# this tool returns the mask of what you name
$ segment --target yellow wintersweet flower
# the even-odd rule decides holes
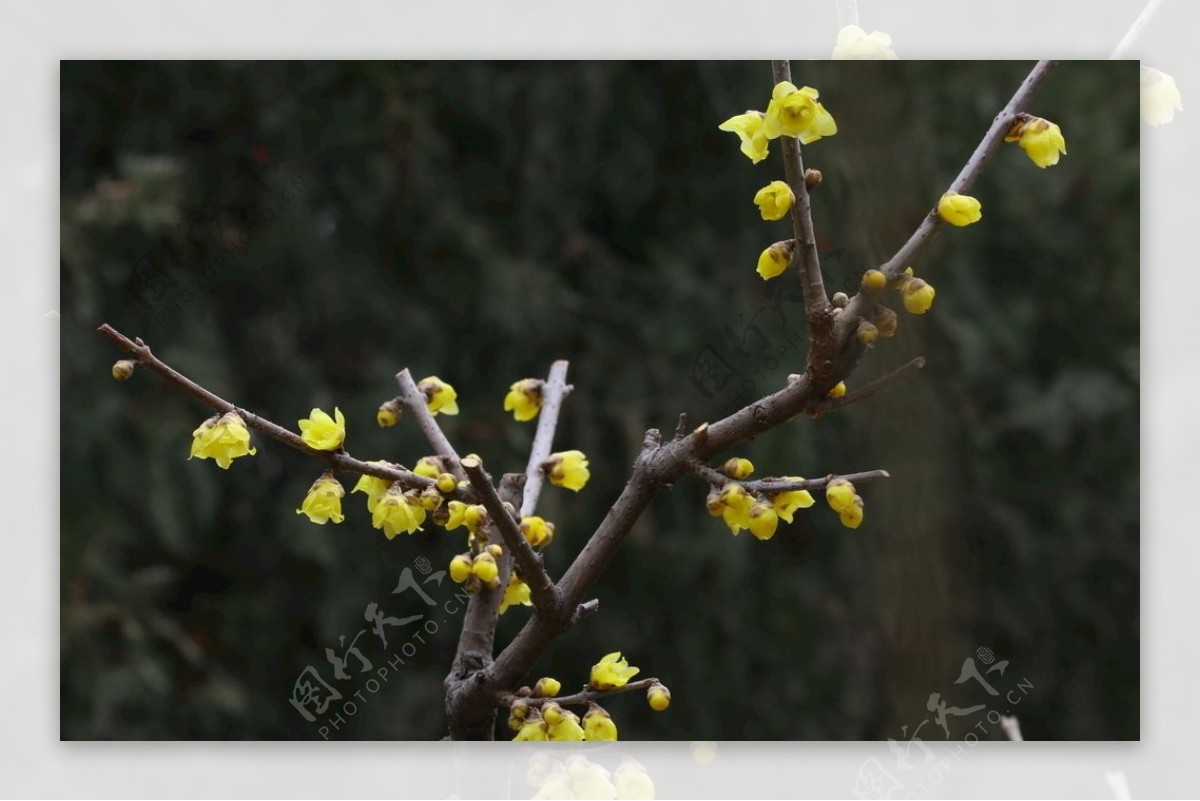
[[[731,457],[723,466],[723,472],[727,475],[735,479],[744,479],[749,477],[754,471],[754,464],[749,460],[742,457]]]
[[[608,712],[597,705],[593,704],[585,715],[583,721],[585,739],[589,741],[618,741],[618,736],[617,728]]]
[[[472,562],[470,554],[458,554],[452,558],[449,567],[449,573],[452,580],[456,583],[464,583],[472,574]]]
[[[847,388],[844,381],[841,381],[831,389],[827,395],[828,398],[839,398],[844,396]]]
[[[392,399],[381,404],[377,410],[377,423],[379,427],[386,428],[395,426],[401,417],[402,409],[398,402],[398,399]]]
[[[619,651],[607,654],[591,668],[590,683],[592,688],[600,690],[612,689],[623,686],[635,675],[640,672],[639,668],[630,666]]]
[[[582,741],[584,737],[584,729],[580,726],[579,717],[569,710],[563,710],[558,722],[549,725],[548,739],[552,741]]]
[[[553,485],[567,488],[577,492],[585,486],[590,477],[587,457],[580,450],[572,450],[552,454],[542,466],[549,480]]]
[[[749,523],[748,528],[757,539],[765,541],[773,537],[776,531],[778,522],[778,515],[771,504],[763,502],[753,504],[749,512]]]
[[[666,686],[659,683],[655,683],[650,686],[647,691],[647,700],[650,707],[655,711],[660,712],[665,710],[669,707],[671,696],[669,689]]]
[[[296,510],[297,514],[306,514],[312,523],[323,525],[332,519],[335,524],[343,522],[344,518],[341,506],[341,501],[346,491],[331,473],[325,473],[312,484],[302,504],[301,508]]]
[[[862,522],[864,517],[864,506],[861,498],[856,495],[848,506],[839,512],[839,519],[843,526],[853,529],[857,529]]]
[[[512,384],[504,400],[504,410],[513,412],[515,420],[523,422],[532,420],[538,415],[542,403],[544,382],[538,379],[523,379]]]
[[[1042,118],[1022,115],[1012,126],[1004,138],[1006,142],[1017,142],[1019,146],[1038,167],[1043,168],[1057,164],[1060,154],[1067,154],[1065,140],[1058,125]]]
[[[768,140],[764,126],[765,116],[762,112],[749,110],[743,114],[732,117],[721,124],[719,130],[736,133],[741,141],[740,150],[754,163],[758,163],[766,158],[768,154]]]
[[[1142,118],[1150,125],[1155,127],[1172,121],[1177,110],[1182,112],[1181,94],[1173,77],[1156,69],[1143,67],[1140,79],[1140,110]]]
[[[810,507],[815,503],[812,495],[806,490],[792,490],[772,494],[770,498],[778,516],[790,524],[793,520],[793,516],[796,510]],[[789,481],[804,481],[802,477],[788,476],[783,479]]]
[[[321,409],[314,408],[310,414],[309,418],[300,420],[298,424],[301,432],[301,437],[305,444],[316,450],[327,451],[337,450],[343,443],[346,431],[345,426],[345,419],[339,408],[335,407],[335,418],[331,417]]]
[[[433,479],[438,479],[442,472],[442,468],[441,463],[437,457],[430,456],[420,457],[413,469],[414,473],[423,477]]]
[[[868,34],[857,25],[847,25],[839,31],[836,44],[831,55],[831,60],[897,60],[897,56],[891,49],[891,36],[878,31]]]
[[[380,498],[385,494],[392,483],[389,479],[380,478],[366,474],[362,474],[350,493],[361,492],[367,494],[367,505],[368,511],[373,513]],[[375,461],[369,463],[382,466],[394,466],[385,461]]]
[[[765,134],[769,140],[782,136],[799,137],[803,145],[837,133],[837,127],[833,118],[818,100],[819,92],[811,87],[798,88],[793,84],[784,80],[774,87],[764,123]]]
[[[853,485],[847,480],[837,477],[826,486],[826,500],[832,509],[840,513],[850,507],[857,496]]]
[[[450,384],[444,382],[436,376],[430,376],[420,381],[416,387],[425,394],[427,408],[435,416],[440,413],[451,415],[457,415],[459,411],[456,400],[458,394]]]
[[[491,553],[484,551],[475,556],[472,567],[472,572],[482,582],[491,587],[498,586],[499,582],[498,576],[499,570],[494,557]]]
[[[739,534],[742,529],[750,528],[750,513],[754,500],[740,484],[727,484],[720,492],[721,512],[724,521],[734,535]]]
[[[961,227],[974,223],[981,219],[981,204],[976,198],[951,192],[947,192],[940,198],[937,209],[940,217],[949,224]]]
[[[377,502],[372,514],[372,523],[375,528],[383,530],[389,541],[402,532],[410,534],[421,529],[427,513],[425,509],[405,495],[398,484],[394,484]]]
[[[249,432],[243,419],[235,412],[229,412],[222,416],[210,418],[193,432],[193,441],[188,458],[214,459],[222,469],[228,469],[233,459],[243,456],[256,454],[256,449],[249,446]]]
[[[788,184],[780,180],[775,180],[758,190],[754,197],[754,202],[759,208],[762,219],[770,221],[780,220],[787,216],[795,201],[795,196]]]
[[[502,614],[511,606],[520,605],[528,606],[532,605],[530,587],[517,576],[515,572],[510,575],[510,579],[502,598],[498,611]]]
[[[762,251],[759,257],[756,272],[765,280],[770,280],[782,274],[791,263],[795,248],[795,240],[777,242]]]
[[[546,521],[538,515],[521,518],[519,526],[526,539],[532,547],[539,547],[549,543],[553,538],[555,527],[553,523]]]
[[[934,287],[923,280],[918,278],[914,278],[905,283],[901,291],[906,310],[913,314],[923,314],[931,308],[936,293]]]
[[[544,741],[548,740],[548,729],[544,722],[540,717],[526,720],[512,741],[518,742],[531,741]]]
[[[534,688],[534,693],[535,697],[556,697],[561,690],[561,682],[554,678],[550,677],[544,677],[539,679]]]

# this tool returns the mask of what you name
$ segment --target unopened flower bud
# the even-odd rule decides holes
[[[502,558],[503,551],[502,547],[498,544],[492,544],[487,547],[487,551],[496,559]]]
[[[871,323],[865,320],[861,320],[856,331],[856,336],[859,342],[865,345],[869,345],[875,342],[879,334],[877,327]]]
[[[894,335],[898,326],[898,316],[894,311],[887,307],[881,305],[876,307],[873,317],[873,321],[881,337],[890,337]]]
[[[666,686],[659,683],[653,683],[647,690],[647,699],[650,707],[655,711],[660,712],[666,710],[670,704],[671,696],[669,689]]]
[[[885,274],[881,271],[877,269],[870,269],[864,273],[861,284],[861,288],[869,294],[876,294],[886,288],[888,282]]]
[[[457,487],[457,482],[453,475],[449,473],[440,473],[436,480],[436,487],[439,492],[447,495],[453,493]]]
[[[133,360],[120,360],[113,364],[112,369],[112,376],[115,380],[122,381],[128,380],[133,374],[137,363]]]
[[[806,189],[810,192],[814,191],[821,183],[823,177],[821,171],[813,168],[805,169],[804,178]]]
[[[449,568],[450,578],[457,583],[463,583],[472,575],[472,564],[470,554],[459,554],[452,558]]]
[[[842,309],[846,307],[849,301],[848,295],[844,292],[839,291],[834,294],[831,299],[831,302],[834,307],[838,309]]]
[[[740,457],[734,457],[727,460],[723,467],[723,471],[729,476],[735,479],[744,479],[750,476],[754,472],[754,467],[750,460]]]
[[[402,415],[402,408],[396,398],[379,405],[377,412],[377,424],[382,428],[394,427]]]
[[[846,386],[844,381],[841,381],[831,389],[827,395],[828,398],[839,398],[845,395],[846,391]]]
[[[557,696],[561,689],[561,682],[551,677],[544,677],[539,679],[534,688],[534,694],[539,697],[553,697]]]

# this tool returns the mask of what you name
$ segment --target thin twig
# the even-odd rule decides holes
[[[124,350],[133,355],[140,365],[158,374],[182,391],[218,413],[236,412],[245,422],[248,427],[302,453],[327,462],[333,469],[358,474],[365,474],[399,483],[406,488],[423,489],[434,486],[434,481],[402,468],[377,464],[356,459],[344,451],[321,451],[309,447],[299,435],[267,419],[225,400],[168,365],[153,354],[148,346],[140,340],[133,341],[107,324],[102,324],[97,330]],[[472,494],[459,492],[454,496],[467,501],[473,498]]]
[[[867,384],[840,397],[823,399],[812,406],[810,411],[823,414],[862,400],[870,396],[914,372],[923,368],[926,363],[925,357],[920,356],[913,359],[904,365]]]
[[[563,401],[572,388],[566,381],[569,362],[561,359],[553,363],[542,387],[542,405],[526,471],[526,479],[520,511],[522,518],[532,515],[536,508],[544,482],[541,466],[552,450],[560,410]]]
[[[508,692],[496,694],[497,705],[507,708],[517,701],[522,700],[531,706],[539,707],[552,702],[562,706],[566,705],[583,706],[601,701],[610,697],[630,692],[646,689],[655,684],[660,683],[657,678],[648,678],[628,683],[620,687],[608,690],[601,690],[585,689],[575,694],[558,697],[534,697],[530,696],[522,697]]]
[[[1023,741],[1023,738],[1018,718],[1013,716],[1002,715],[1000,722],[1007,736],[1010,741]]]
[[[561,601],[557,590],[544,568],[542,561],[521,532],[517,522],[505,507],[480,461],[471,455],[460,462],[464,472],[488,512],[489,519],[495,526],[513,557],[522,579],[529,586],[532,600],[537,610],[551,619],[561,617]]]
[[[810,199],[804,176],[805,172],[799,139],[791,136],[782,136],[778,139],[783,153],[786,181],[796,198],[791,210],[791,216],[800,263],[800,274],[806,313],[811,328],[815,320],[828,312],[829,301],[824,287],[811,214]],[[772,64],[774,82],[791,81],[790,60],[774,60]]]
[[[1110,56],[1110,60],[1122,59],[1126,58],[1128,53],[1139,38],[1147,24],[1156,16],[1163,4],[1164,0],[1150,0],[1127,31]]]
[[[460,464],[460,458],[429,410],[425,393],[421,391],[413,380],[409,368],[405,368],[396,375],[400,390],[400,397],[436,454],[443,458],[447,470],[461,481],[464,477]]]
[[[691,471],[710,484],[718,486],[729,484],[739,484],[750,494],[782,492],[787,491],[821,489],[835,479],[842,478],[852,483],[890,477],[890,473],[885,470],[874,470],[841,475],[830,475],[820,478],[793,481],[783,477],[761,479],[752,481],[735,479],[700,462],[695,462],[690,465]]]

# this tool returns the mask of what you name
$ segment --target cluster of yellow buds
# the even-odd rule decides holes
[[[522,422],[533,420],[538,414],[542,406],[544,381],[537,379],[523,379],[512,384],[504,399],[503,409],[513,413],[515,420]]]
[[[221,416],[215,416],[204,421],[193,433],[193,440],[188,458],[213,459],[223,469],[229,469],[233,459],[243,456],[256,454],[256,449],[249,445],[250,435],[243,419],[234,411]]]
[[[1061,155],[1067,154],[1065,139],[1058,125],[1045,119],[1021,113],[1017,117],[1005,137],[1005,142],[1015,142],[1038,167],[1043,168],[1057,164]]]
[[[792,490],[769,493],[750,492],[739,481],[746,479],[753,473],[754,467],[748,459],[733,457],[724,464],[723,471],[733,480],[720,485],[714,484],[706,498],[706,507],[711,516],[721,517],[734,535],[745,529],[759,540],[770,540],[776,532],[780,518],[791,524],[795,510],[813,505],[813,499],[807,490]],[[783,481],[805,481],[799,477],[785,477]]]
[[[587,458],[583,452],[578,450],[552,453],[546,461],[542,463],[541,468],[551,484],[578,492],[585,486],[590,477]]]
[[[830,507],[839,514],[840,521],[843,526],[856,530],[862,522],[864,517],[862,498],[857,494],[852,483],[842,478],[835,478],[826,485],[826,500]]]
[[[345,493],[344,488],[330,472],[325,472],[312,485],[296,514],[306,514],[310,521],[319,525],[325,525],[330,519],[336,524],[344,522],[341,501]]]
[[[473,545],[477,542],[483,542],[486,538],[484,527],[489,517],[486,508],[480,504],[468,504],[461,501],[451,500],[440,510],[435,518],[436,522],[448,531],[454,530],[460,527],[464,527],[468,530],[469,538],[469,543]]]
[[[476,593],[484,586],[494,589],[500,586],[498,559],[503,555],[503,548],[497,544],[493,544],[475,553],[467,552],[456,555],[451,559],[448,570],[452,580],[457,583],[465,583],[469,592]]]

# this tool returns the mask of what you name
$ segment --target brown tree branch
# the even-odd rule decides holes
[[[405,368],[396,375],[400,390],[400,398],[416,422],[437,455],[443,458],[446,469],[458,479],[463,480],[465,476],[460,464],[460,458],[429,410],[426,397],[413,380],[409,368]]]
[[[562,402],[573,388],[565,382],[569,364],[566,360],[558,360],[553,363],[542,387],[542,405],[525,475],[526,479],[519,516],[526,517],[532,515],[536,508],[544,482],[541,465],[551,453]]]
[[[620,687],[608,690],[601,690],[585,689],[577,693],[565,696],[555,697],[545,697],[519,696],[513,693],[507,692],[497,694],[495,703],[504,708],[511,707],[517,700],[522,700],[530,706],[540,707],[553,701],[561,706],[568,705],[585,706],[591,703],[597,703],[610,697],[630,692],[647,689],[653,684],[660,683],[657,678],[647,678],[628,683]]]
[[[344,451],[323,451],[310,448],[299,435],[261,416],[250,412],[216,395],[157,358],[141,339],[132,340],[107,324],[102,324],[97,330],[124,350],[134,356],[139,365],[157,373],[183,392],[219,413],[236,412],[245,422],[247,426],[297,451],[326,462],[333,469],[344,472],[369,475],[399,483],[406,488],[423,489],[434,486],[433,481],[403,468],[381,465],[356,459]],[[473,500],[473,494],[456,491],[455,497],[465,500]]]
[[[750,481],[735,479],[700,462],[695,462],[690,465],[691,471],[709,484],[720,486],[728,484],[740,484],[748,493],[771,493],[789,491],[822,489],[834,479],[844,479],[853,483],[891,477],[887,470],[875,470],[839,475],[833,474],[820,478],[793,481],[782,477],[775,477]]]
[[[535,552],[522,533],[516,520],[505,506],[479,460],[469,455],[461,463],[464,472],[488,512],[489,519],[495,526],[516,563],[522,579],[529,586],[531,597],[537,612],[556,620],[562,617],[562,606],[558,591],[546,572],[540,556]]]

